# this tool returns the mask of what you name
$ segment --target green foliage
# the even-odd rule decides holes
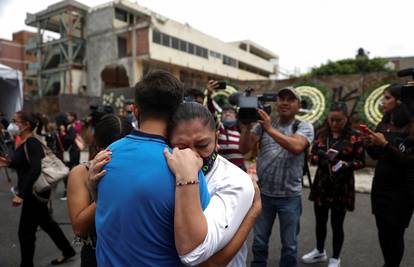
[[[353,59],[346,59],[335,61],[328,61],[327,63],[320,66],[312,69],[310,73],[313,76],[331,75],[340,74],[352,74],[365,73],[378,72],[389,71],[385,66],[386,62],[384,59],[378,58],[369,59],[367,56],[359,56]]]

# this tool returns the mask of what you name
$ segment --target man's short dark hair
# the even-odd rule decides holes
[[[140,119],[155,118],[161,118],[166,120],[170,118],[178,106],[183,100],[183,92],[184,94],[183,84],[169,72],[161,70],[153,70],[145,75],[135,86],[135,101],[140,113]]]

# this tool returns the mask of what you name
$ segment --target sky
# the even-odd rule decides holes
[[[306,72],[312,68],[328,61],[354,57],[357,50],[361,47],[368,51],[370,57],[414,56],[414,1],[410,0],[269,0],[211,0],[207,1],[187,0],[139,0],[137,3],[171,19],[184,23],[190,24],[193,28],[227,42],[249,39],[272,51],[279,56],[279,63],[281,70],[291,74],[295,71]],[[26,13],[35,13],[58,1],[52,0],[0,0],[0,38],[11,39],[13,32],[23,29],[35,29],[24,25]],[[109,0],[78,0],[89,6],[94,6],[107,2]]]

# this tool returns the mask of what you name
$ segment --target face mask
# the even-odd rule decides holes
[[[207,157],[203,157],[203,163],[202,170],[204,175],[206,175],[212,168],[216,159],[218,154],[216,150],[214,151],[213,151],[211,155]]]
[[[223,123],[224,127],[227,128],[231,128],[236,126],[237,124],[237,120],[235,119],[225,118],[222,123]]]
[[[12,124],[11,122],[7,128],[8,133],[13,136],[17,136],[21,134],[21,132],[19,128],[16,124],[12,122]]]

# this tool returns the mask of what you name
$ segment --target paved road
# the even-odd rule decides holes
[[[382,257],[377,239],[376,230],[374,219],[370,212],[369,194],[357,194],[356,210],[352,213],[348,213],[345,222],[345,243],[343,247],[342,257],[342,267],[378,267],[382,266]],[[9,190],[10,186],[7,182],[3,174],[2,169],[0,172],[0,267],[13,267],[18,266],[20,260],[19,251],[19,245],[17,237],[17,231],[20,212],[20,208],[12,208],[10,204],[11,194]],[[314,228],[314,220],[312,206],[310,202],[305,199],[309,192],[306,188],[304,191],[303,210],[300,239],[300,255],[315,247]],[[48,266],[50,261],[59,255],[59,252],[50,239],[43,231],[39,230],[37,234],[35,261],[35,266],[43,267]],[[62,185],[59,185],[58,189],[53,201],[54,213],[54,217],[61,225],[68,238],[73,238],[73,236],[67,214],[66,202],[58,199],[62,191]],[[401,267],[414,267],[414,226],[412,224],[406,233],[406,250]],[[278,225],[275,224],[273,233],[270,244],[270,257],[269,266],[277,266],[280,248],[279,242]],[[61,266],[71,267],[80,266],[79,254],[75,259]],[[331,234],[328,230],[327,252],[331,254]],[[299,266],[309,266],[320,267],[325,266],[328,264],[302,265]],[[249,242],[250,246],[252,237],[250,235]],[[251,256],[249,253],[249,261]]]

